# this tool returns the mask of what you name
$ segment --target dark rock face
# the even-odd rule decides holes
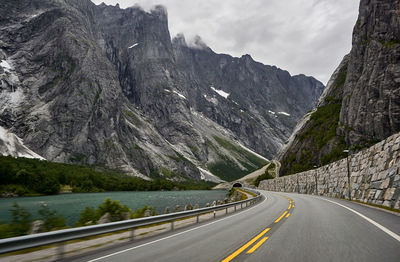
[[[351,145],[364,140],[382,140],[400,130],[400,1],[395,0],[378,1],[380,2],[361,0],[359,17],[355,26],[353,36],[353,47],[351,51],[346,82],[344,88],[343,101],[340,119],[342,123],[350,128],[349,132],[344,131],[347,140]]]
[[[371,145],[395,133],[400,131],[400,0],[372,1],[362,0],[360,4],[359,17],[353,30],[353,45],[350,54],[346,56],[332,77],[314,112],[297,128],[292,140],[278,156],[282,163],[281,175],[303,171],[334,161],[345,156],[343,150],[350,148],[350,152],[355,152]],[[325,112],[325,118],[319,117],[318,112]],[[320,134],[325,134],[325,139],[319,139]]]
[[[213,178],[197,168],[207,169],[210,163],[233,163],[239,170],[250,171],[261,164],[259,158],[234,146],[238,142],[267,157],[272,157],[287,138],[298,119],[314,105],[324,88],[322,84],[313,78],[300,75],[291,77],[288,72],[255,62],[249,55],[238,58],[215,53],[198,38],[194,46],[187,46],[183,36],[179,36],[172,41],[168,32],[167,11],[162,6],[156,6],[149,14],[138,7],[123,9],[102,4],[97,6],[87,0],[70,0],[60,1],[42,0],[22,1],[6,0],[0,11],[0,124],[23,139],[25,145],[48,160],[63,162],[104,165],[121,169],[144,178],[161,176],[173,180]]]

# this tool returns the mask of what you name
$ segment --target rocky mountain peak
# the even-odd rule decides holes
[[[187,47],[187,44],[184,34],[180,33],[176,35],[172,40],[173,45],[178,46],[179,46]]]

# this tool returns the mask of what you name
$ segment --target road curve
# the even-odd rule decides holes
[[[305,195],[260,191],[266,196],[266,200],[255,206],[240,212],[205,223],[176,231],[163,235],[73,258],[73,261],[219,261],[368,261],[399,261],[400,255],[400,242],[398,238],[400,234],[400,217],[389,213],[341,200]]]

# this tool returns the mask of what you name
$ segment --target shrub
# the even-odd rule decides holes
[[[57,210],[50,210],[48,206],[44,205],[42,205],[42,207],[38,212],[41,217],[41,220],[45,223],[43,224],[44,230],[44,231],[48,231],[60,229],[64,228],[66,225],[66,220],[61,215],[57,214]]]

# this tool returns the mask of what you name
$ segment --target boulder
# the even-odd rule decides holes
[[[31,227],[28,234],[34,234],[43,232],[44,224],[45,223],[41,220],[36,220],[31,223]]]
[[[108,212],[104,214],[97,222],[97,224],[102,224],[111,222],[111,217],[110,212],[109,214]]]

